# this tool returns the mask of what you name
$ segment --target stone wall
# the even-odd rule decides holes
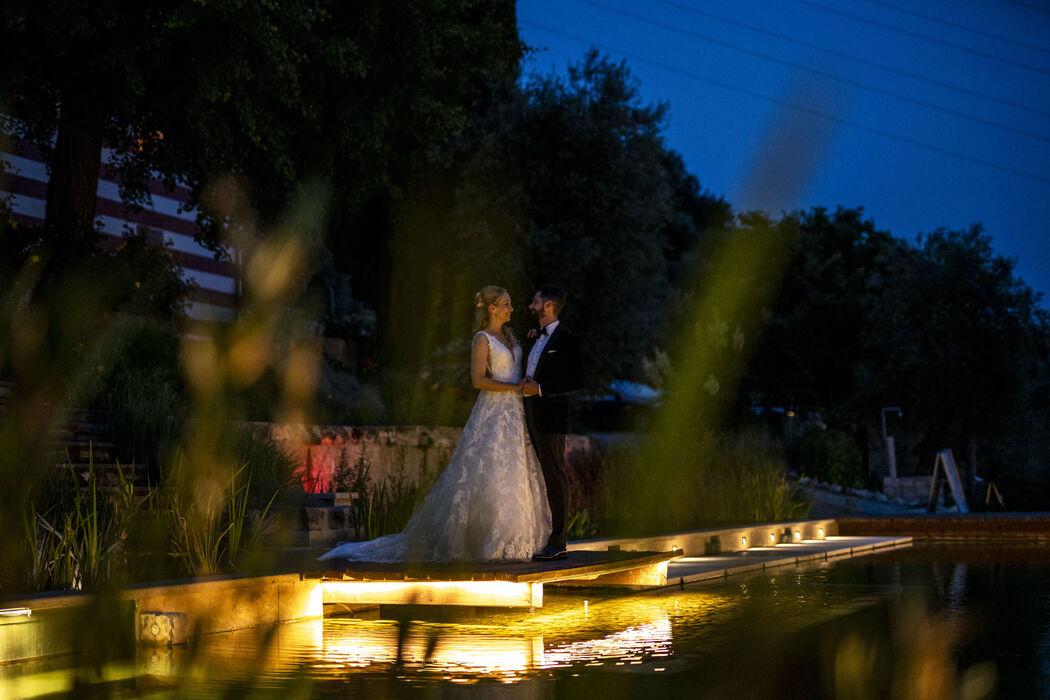
[[[369,475],[373,483],[399,476],[416,483],[434,477],[446,465],[454,450],[462,431],[459,427],[429,426],[328,426],[255,423],[254,428],[265,431],[295,459],[306,491],[312,494],[348,490],[336,487],[336,474],[341,462],[352,468],[362,458],[369,464]],[[596,449],[596,440],[584,435],[568,435],[566,442],[566,455],[570,470],[576,465],[589,461]]]
[[[268,431],[271,437],[284,447],[299,465],[298,471],[307,492],[316,493],[348,489],[336,487],[336,474],[341,462],[351,468],[361,459],[369,465],[369,476],[374,483],[399,475],[415,483],[432,477],[444,467],[452,453],[461,433],[461,428],[420,426],[379,427],[333,426],[319,426],[294,424],[255,424]]]
[[[924,504],[928,502],[932,476],[926,475],[924,476],[913,476],[893,478],[887,476],[883,480],[883,493],[892,498],[898,498],[908,503],[915,503]]]

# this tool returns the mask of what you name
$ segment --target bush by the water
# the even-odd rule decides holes
[[[861,487],[863,479],[863,459],[860,450],[849,435],[839,430],[812,425],[791,447],[789,451],[790,464],[795,471],[827,483],[840,484],[847,487]]]
[[[786,478],[787,465],[782,444],[766,432],[746,430],[719,436],[710,435],[693,437],[689,461],[672,467],[673,471],[663,484],[667,498],[663,507],[654,512],[640,509],[638,495],[647,489],[645,481],[654,478],[654,470],[645,461],[641,447],[618,448],[605,457],[600,502],[587,512],[595,534],[606,536],[629,534],[635,535],[804,518],[812,506]]]

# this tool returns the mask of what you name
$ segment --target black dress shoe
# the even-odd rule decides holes
[[[565,548],[552,546],[547,546],[542,551],[538,552],[533,555],[533,560],[542,561],[561,560],[566,559],[567,553]]]

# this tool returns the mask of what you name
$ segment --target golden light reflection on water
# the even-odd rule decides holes
[[[542,670],[580,665],[633,664],[663,660],[673,654],[674,621],[681,616],[692,620],[724,614],[735,605],[729,596],[711,592],[690,592],[677,597],[643,595],[595,600],[580,596],[551,596],[543,609],[480,611],[469,624],[442,625],[414,622],[401,643],[401,664],[407,667],[440,674],[515,677]],[[397,663],[399,630],[396,622],[337,619],[325,620],[318,663],[327,668],[362,669],[387,667]]]
[[[463,629],[453,625],[413,624],[400,646],[401,664],[407,667],[442,673],[494,675],[516,674],[538,667],[543,656],[543,637],[526,632],[522,634],[507,634],[505,629]],[[352,668],[367,668],[374,665],[392,665],[398,661],[399,630],[397,623],[348,620],[330,620],[325,623],[323,644],[320,654],[324,664]]]
[[[668,657],[672,652],[672,625],[669,615],[646,623],[640,624],[598,639],[570,642],[556,646],[544,652],[541,665],[547,668],[569,666],[577,663],[600,664],[606,661],[621,663],[639,664],[648,658]]]
[[[256,685],[277,685],[292,674],[303,673],[315,679],[338,678],[354,673],[387,672],[397,668],[459,683],[486,678],[515,682],[552,669],[581,666],[649,665],[659,672],[674,653],[676,622],[716,621],[730,615],[740,595],[698,590],[670,597],[665,590],[662,595],[643,594],[614,597],[607,592],[549,596],[543,609],[479,609],[468,624],[409,623],[403,637],[397,621],[335,618],[282,625],[267,634],[257,630],[210,635],[195,649],[155,649],[138,659],[143,672],[157,677],[208,679],[209,684],[246,681]]]

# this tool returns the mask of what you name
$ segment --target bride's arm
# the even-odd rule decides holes
[[[487,336],[482,333],[478,333],[473,340],[471,352],[471,375],[473,387],[489,391],[520,391],[521,384],[496,381],[487,375],[487,364],[489,348]]]

